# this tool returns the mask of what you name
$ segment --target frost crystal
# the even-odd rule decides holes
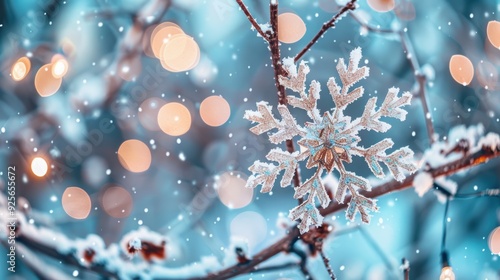
[[[373,130],[377,132],[386,132],[391,126],[379,118],[384,117],[392,117],[404,121],[407,112],[400,107],[410,104],[411,94],[407,92],[398,97],[399,89],[390,88],[380,108],[376,108],[377,97],[370,98],[361,117],[353,120],[343,113],[347,106],[363,96],[364,90],[361,86],[353,88],[356,83],[369,76],[369,70],[367,66],[358,67],[361,56],[361,49],[357,48],[351,52],[348,67],[341,58],[336,67],[339,74],[342,88],[332,76],[328,81],[327,86],[336,108],[321,115],[316,103],[320,97],[320,82],[312,81],[306,93],[306,76],[309,72],[308,66],[303,60],[297,69],[290,59],[284,59],[283,65],[291,77],[279,77],[280,84],[300,95],[298,96],[287,96],[288,105],[304,110],[312,121],[302,126],[298,124],[286,106],[281,104],[277,107],[280,119],[274,117],[271,106],[264,102],[257,102],[257,111],[247,111],[243,117],[257,124],[249,130],[256,134],[268,133],[270,142],[277,144],[296,137],[299,143],[306,151],[290,153],[279,148],[272,149],[266,157],[271,163],[256,161],[249,169],[252,173],[247,182],[247,187],[262,186],[261,192],[270,192],[279,174],[284,171],[280,184],[282,188],[290,185],[299,162],[307,160],[306,167],[315,170],[314,175],[295,189],[294,199],[305,199],[301,204],[290,211],[290,219],[301,221],[298,227],[302,233],[307,232],[311,225],[320,226],[323,219],[316,205],[316,199],[323,208],[327,208],[331,200],[321,180],[323,172],[330,173],[335,169],[340,173],[339,184],[334,194],[335,200],[339,203],[344,203],[348,191],[351,196],[346,213],[348,219],[353,220],[358,211],[363,221],[368,223],[370,218],[367,211],[377,211],[376,201],[359,194],[359,190],[369,191],[371,187],[367,180],[345,169],[345,164],[352,162],[352,156],[363,156],[374,175],[381,178],[385,177],[381,163],[385,164],[396,180],[400,181],[405,178],[405,171],[412,173],[417,169],[412,163],[413,152],[406,146],[387,155],[385,151],[394,145],[392,139],[385,139],[368,148],[358,145],[361,140],[357,133],[362,130]]]

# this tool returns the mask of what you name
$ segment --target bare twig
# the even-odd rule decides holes
[[[298,253],[293,250],[293,245],[298,239],[300,235],[298,228],[294,226],[287,231],[285,236],[253,256],[248,263],[235,265],[204,277],[192,278],[190,279],[226,279],[254,271],[255,267],[279,253],[289,252]],[[425,171],[434,178],[442,176],[448,176],[458,172],[486,162],[492,159],[500,156],[500,146],[496,146],[494,150],[489,147],[484,147],[475,153],[467,155],[462,158]],[[83,270],[93,271],[110,278],[117,278],[117,272],[113,272],[106,270],[103,266],[96,264],[92,264],[88,266],[82,266],[73,254],[62,254],[57,250],[42,243],[37,240],[25,239],[22,235],[18,237],[18,241],[25,244],[32,249],[40,252],[46,255],[60,260],[65,263],[76,266]],[[363,195],[370,198],[375,198],[396,191],[403,190],[412,186],[415,175],[411,175],[401,182],[393,180],[376,187],[370,192],[363,192]],[[332,203],[329,207],[322,209],[321,214],[324,216],[334,213],[345,208],[347,204]],[[303,262],[300,269],[304,273],[309,273]],[[349,201],[350,197],[345,200]]]
[[[265,39],[267,41],[269,41],[268,35],[264,33],[260,26],[256,21],[255,19],[251,14],[246,6],[243,2],[242,0],[236,0],[237,4],[239,5],[241,9],[245,14],[255,30],[259,33],[261,37]]]
[[[323,249],[319,250],[320,255],[325,266],[331,279],[331,280],[335,280],[337,279],[335,275],[331,266],[329,258],[325,255]]]
[[[290,247],[289,252],[291,252],[295,254],[301,259],[300,264],[300,269],[306,280],[307,279],[314,280],[314,279],[307,268],[307,254],[303,251],[297,248],[292,244]]]
[[[409,274],[410,270],[410,266],[409,261],[405,258],[403,258],[402,261],[403,272],[404,276],[404,280],[408,280],[410,279]]]
[[[334,27],[337,21],[346,13],[351,10],[357,9],[355,4],[357,0],[351,0],[351,1],[341,8],[338,13],[334,16],[329,21],[324,23],[318,33],[311,40],[294,58],[294,62],[295,62],[299,61],[306,52],[310,50],[310,49],[329,29]]]
[[[130,58],[141,55],[140,48],[144,32],[148,27],[158,23],[169,8],[171,4],[171,0],[154,0],[146,5],[133,16],[134,19],[132,25],[129,29],[120,43],[118,47],[118,54],[114,61],[111,65],[106,78],[107,86],[107,94],[105,104],[109,106],[114,100],[119,91],[125,82],[117,73],[121,70],[118,69],[119,65]],[[154,20],[148,20],[152,15],[154,15]]]
[[[239,5],[251,23],[257,30],[266,40],[268,42],[269,46],[274,74],[275,84],[278,96],[278,103],[282,105],[287,105],[287,97],[285,89],[279,82],[279,76],[282,75],[287,76],[282,66],[278,36],[278,0],[272,0],[270,3],[270,21],[272,32],[264,33],[241,0],[235,0]],[[293,178],[293,183],[295,189],[301,185],[300,171],[297,165]],[[292,140],[286,140],[285,144],[288,152],[293,153],[295,150],[294,144]],[[299,205],[303,200],[299,199]]]
[[[256,268],[252,273],[256,273],[271,272],[275,271],[288,269],[299,268],[300,270],[300,264],[298,263],[293,262],[290,262],[282,264],[278,265],[268,266],[260,268]]]
[[[429,142],[431,144],[435,143],[434,134],[435,132],[430,111],[428,106],[426,94],[427,93],[426,89],[427,77],[426,75],[422,73],[420,65],[414,51],[413,46],[406,33],[404,30],[386,29],[382,29],[373,26],[365,22],[357,16],[351,12],[352,17],[363,27],[367,30],[371,32],[385,34],[390,34],[398,36],[402,46],[403,50],[408,61],[413,71],[415,78],[417,87],[416,94],[421,100],[422,106]]]

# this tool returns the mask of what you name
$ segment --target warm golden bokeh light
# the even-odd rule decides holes
[[[228,102],[223,98],[219,96],[210,96],[203,100],[200,106],[200,114],[202,119],[207,125],[212,126],[220,126],[224,124],[228,120],[230,116],[230,107]]]
[[[500,22],[498,21],[493,21],[495,20],[488,22],[487,29],[487,36],[489,40],[490,43],[497,48],[500,49]]]
[[[62,55],[58,54],[57,54],[52,57],[51,62],[52,66],[51,68],[52,76],[57,79],[57,78],[61,78],[65,76],[68,71],[69,66],[68,62]]]
[[[453,55],[450,60],[449,65],[449,69],[451,74],[453,78],[456,82],[465,86],[471,83],[474,73],[474,68],[472,62],[466,57],[462,55]]]
[[[393,0],[367,0],[368,5],[374,10],[378,12],[387,12],[392,10],[395,6],[395,1]]]
[[[139,121],[143,127],[151,131],[159,131],[160,129],[157,119],[158,114],[161,107],[167,102],[160,98],[156,97],[152,97],[143,101],[140,106],[138,110],[138,115]]]
[[[49,64],[44,65],[37,71],[34,82],[35,83],[35,87],[40,96],[45,97],[51,96],[58,91],[60,87],[62,82],[62,78],[55,78],[52,74],[52,66],[53,65]]]
[[[500,226],[499,226],[492,231],[489,237],[489,243],[488,241],[489,248],[492,254],[499,254],[500,256]]]
[[[190,129],[191,123],[191,116],[189,110],[182,104],[174,102],[163,105],[158,113],[157,121],[160,128],[163,132],[169,135],[174,136],[179,136],[184,134]]]
[[[83,219],[87,218],[90,212],[91,208],[91,200],[89,196],[86,191],[78,187],[68,187],[64,192],[62,196],[61,202],[64,210],[69,216],[75,219]]]
[[[455,280],[455,275],[453,271],[452,267],[448,266],[444,267],[443,267],[441,272],[439,280]]]
[[[167,70],[173,72],[182,72],[187,71],[195,67],[199,63],[200,57],[200,49],[196,41],[191,37],[187,35],[183,34],[178,34],[171,37],[167,42],[162,45],[160,53],[160,58],[162,66]]]
[[[36,177],[41,177],[45,176],[48,170],[48,165],[46,161],[41,157],[36,157],[32,160],[31,165],[31,169],[34,175],[38,176]]]
[[[253,195],[253,188],[246,188],[246,176],[240,173],[234,172],[225,172],[217,178],[215,185],[220,201],[230,209],[234,209],[241,208],[246,206],[252,201]]]
[[[121,187],[117,186],[112,186],[105,189],[101,199],[101,203],[104,210],[107,214],[115,218],[125,218],[129,216],[132,210],[133,203],[131,194],[125,189]]]
[[[162,47],[172,36],[180,34],[184,34],[184,32],[179,26],[174,23],[170,22],[165,22],[160,24],[155,27],[151,34],[150,41],[150,47],[154,55],[155,56],[160,59],[160,51]]]
[[[293,43],[298,41],[305,35],[306,31],[306,26],[302,19],[297,15],[293,13],[283,13],[278,16],[278,38],[280,42],[287,43]]]
[[[18,81],[22,80],[23,79],[27,76],[29,72],[31,67],[31,63],[29,59],[26,57],[22,57],[16,61],[13,65],[11,69],[11,76],[13,80]]]
[[[123,141],[118,150],[118,158],[121,165],[126,169],[131,172],[137,173],[146,171],[150,167],[151,161],[151,153],[147,145],[140,141],[135,139]]]

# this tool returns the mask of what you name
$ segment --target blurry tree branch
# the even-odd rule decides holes
[[[303,56],[306,52],[310,50],[313,45],[331,28],[335,27],[336,22],[339,20],[348,12],[356,9],[356,1],[358,0],[351,0],[337,12],[337,14],[332,17],[329,21],[324,23],[319,31],[311,40],[294,58],[294,62],[298,62]]]
[[[413,71],[416,82],[416,91],[412,93],[421,99],[422,107],[429,141],[429,145],[435,143],[434,134],[435,132],[430,111],[428,106],[426,85],[428,78],[423,72],[415,54],[412,42],[409,39],[405,30],[389,29],[383,29],[371,25],[352,12],[351,16],[364,28],[370,32],[388,35],[396,35],[399,39],[401,43],[405,56],[409,63]]]
[[[258,265],[279,254],[291,252],[297,254],[299,257],[305,253],[297,253],[293,246],[299,239],[300,234],[298,229],[295,225],[287,230],[287,234],[277,241],[253,256],[247,263],[235,265],[203,277],[187,278],[190,279],[226,279],[240,275],[253,272],[257,270]],[[489,160],[500,156],[500,146],[496,146],[493,150],[491,147],[483,147],[479,150],[463,157],[426,171],[434,178],[442,176],[448,176],[461,171],[489,161]],[[24,237],[21,230],[18,240],[30,248],[50,257],[60,260],[65,263],[79,267],[80,269],[92,271],[104,276],[111,278],[117,278],[117,272],[109,271],[101,264],[91,264],[87,266],[83,266],[73,254],[62,254],[55,248],[49,246],[38,241]],[[411,175],[401,182],[394,180],[384,183],[376,187],[370,192],[362,193],[370,198],[378,197],[390,193],[403,190],[412,186],[415,175]],[[326,216],[346,208],[347,204],[332,203],[329,207],[322,209],[321,214]],[[304,260],[299,265],[303,273],[308,273]],[[345,200],[349,201],[350,197]]]
[[[128,30],[119,44],[116,58],[107,71],[107,75],[106,79],[107,83],[107,94],[105,104],[109,106],[115,99],[120,89],[125,82],[117,73],[122,69],[118,69],[122,63],[127,60],[137,56],[141,56],[141,43],[146,29],[160,21],[171,5],[171,0],[154,0],[149,2],[133,16],[132,26]]]

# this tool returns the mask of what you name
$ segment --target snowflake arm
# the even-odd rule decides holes
[[[247,181],[246,187],[253,188],[259,185],[262,185],[261,192],[263,193],[267,193],[271,191],[273,187],[277,177],[282,170],[286,170],[285,171],[280,183],[281,187],[285,187],[291,184],[292,179],[299,162],[303,160],[307,157],[308,153],[299,154],[299,152],[290,153],[279,148],[274,148],[266,156],[267,159],[278,163],[278,165],[256,161],[249,169],[252,173],[252,174]]]
[[[355,120],[350,127],[345,133],[354,133],[363,129],[369,130],[373,130],[377,132],[386,132],[392,127],[387,123],[379,120],[382,117],[389,117],[396,118],[404,122],[407,113],[408,112],[400,107],[402,107],[410,104],[412,95],[408,92],[404,92],[402,96],[398,98],[399,89],[393,87],[389,89],[384,101],[378,111],[375,107],[377,101],[377,97],[370,98],[365,107],[362,117]]]
[[[389,155],[386,155],[385,151],[393,146],[394,143],[391,139],[387,138],[361,152],[372,172],[375,175],[379,178],[384,178],[385,176],[382,168],[379,163],[380,162],[384,163],[388,168],[393,176],[398,181],[402,181],[405,177],[402,171],[403,169],[410,173],[414,173],[416,171],[416,167],[410,162],[413,157],[413,152],[408,147],[404,147],[395,151]]]
[[[322,217],[314,203],[309,198],[302,203],[291,210],[290,209],[289,218],[292,220],[300,220],[298,227],[301,233],[304,233],[308,231],[310,226],[317,225],[321,225],[323,221],[323,217]]]
[[[315,122],[319,122],[321,119],[319,111],[317,108],[317,100],[319,100],[321,87],[319,82],[313,80],[310,85],[308,94],[306,94],[306,87],[305,85],[306,77],[310,70],[306,63],[302,61],[299,66],[298,71],[293,63],[293,58],[286,58],[283,63],[285,69],[290,75],[290,77],[279,76],[279,81],[284,87],[300,94],[300,97],[292,96],[287,96],[287,101],[291,106],[305,110],[310,118]]]
[[[303,184],[297,188],[295,190],[294,198],[297,199],[304,197],[307,194],[309,194],[309,198],[313,198],[310,200],[314,201],[314,198],[317,197],[322,207],[327,207],[331,201],[321,180],[322,168],[318,168],[314,175],[310,178]]]
[[[360,68],[358,67],[361,56],[361,48],[356,48],[350,53],[349,66],[346,66],[342,57],[339,61],[336,67],[340,77],[343,87],[340,87],[336,82],[335,78],[331,77],[328,81],[327,86],[334,102],[335,102],[337,109],[341,109],[360,98],[364,92],[364,87],[359,87],[349,92],[349,89],[356,83],[369,76],[369,69],[365,66]]]
[[[269,139],[273,144],[278,144],[294,137],[298,135],[302,136],[306,133],[304,129],[296,123],[295,119],[284,105],[278,105],[278,111],[283,119],[280,121],[275,118],[272,113],[272,107],[266,102],[258,102],[257,105],[258,111],[247,110],[245,113],[244,118],[253,122],[257,122],[258,124],[250,129],[251,132],[258,135],[269,131],[276,128],[278,131],[269,135]]]
[[[348,207],[346,213],[346,218],[352,221],[355,217],[355,215],[358,211],[360,213],[362,221],[365,223],[370,223],[370,215],[368,215],[367,211],[371,211],[375,212],[378,211],[378,207],[376,205],[376,200],[367,198],[361,195],[356,195],[352,196],[351,200],[348,204]]]

